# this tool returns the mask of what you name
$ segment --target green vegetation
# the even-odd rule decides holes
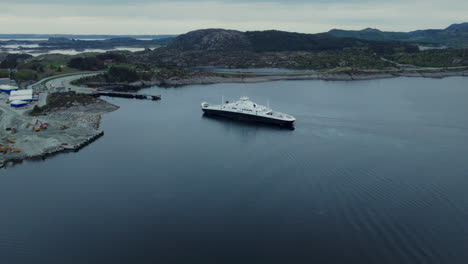
[[[3,60],[0,64],[0,68],[3,69],[12,69],[17,67],[18,63],[16,60],[10,60],[7,59]]]
[[[317,34],[311,34],[295,33],[271,30],[272,31],[254,31],[245,33],[253,47],[254,51],[259,52],[290,51],[321,51],[342,50],[346,48],[366,48],[377,53],[392,53],[396,51],[415,52],[417,51],[417,46],[397,42],[387,42],[364,40],[360,40],[353,38],[339,38],[327,33]]]
[[[362,69],[383,69],[395,66],[391,63],[383,60],[376,54],[365,50],[353,49],[347,49],[342,51],[333,51],[314,53],[309,53],[299,56],[293,58],[297,65],[297,68],[310,69],[329,69],[341,67],[346,67]]]
[[[35,116],[42,115],[53,110],[61,108],[68,108],[77,105],[88,105],[94,103],[98,101],[96,98],[85,94],[79,93],[73,91],[69,91],[71,92],[53,93],[48,95],[47,99],[47,103],[44,107],[35,106],[29,115]]]
[[[121,53],[109,52],[105,52],[107,53],[104,53],[96,55],[96,58],[103,61],[108,60],[119,63],[123,63],[127,62],[127,59],[125,55]]]
[[[387,56],[385,57],[391,60],[397,62],[401,64],[409,64],[417,66],[428,67],[447,67],[468,66],[468,51],[461,49],[445,49],[443,50],[434,50],[420,51],[422,52],[407,54],[409,53],[400,53]]]
[[[105,77],[107,82],[134,82],[139,80],[140,78],[135,70],[127,67],[122,67],[114,66],[109,69],[109,71],[104,75]]]
[[[8,54],[0,64],[0,68],[3,69],[13,69],[17,67],[20,63],[28,59],[32,58],[32,56],[28,54]]]
[[[11,78],[18,82],[27,81],[31,81],[38,80],[38,76],[36,72],[31,70],[23,70],[25,71],[12,72],[11,74]]]
[[[11,75],[10,74],[9,72],[4,70],[0,70],[0,78],[7,78]]]
[[[81,70],[101,70],[105,68],[104,62],[101,60],[95,57],[76,57],[78,58],[73,58],[68,62],[68,66],[72,68],[75,68]]]

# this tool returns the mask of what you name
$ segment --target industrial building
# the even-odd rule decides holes
[[[17,89],[19,88],[14,86],[3,84],[1,84],[0,87],[0,92],[6,93],[9,94],[13,91],[19,90]]]
[[[16,101],[11,101],[10,104],[11,107],[19,108],[20,107],[26,106],[28,103],[29,102],[18,100],[14,100]]]
[[[21,90],[11,91],[10,94],[9,100],[10,102],[17,101],[24,101],[29,102],[33,101],[34,97],[33,96],[33,90],[31,89],[23,89],[25,90]]]

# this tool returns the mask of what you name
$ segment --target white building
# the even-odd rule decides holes
[[[33,90],[31,89],[23,89],[25,90],[21,90],[11,91],[9,101],[22,101],[31,102],[33,99]]]
[[[13,86],[9,85],[2,84],[1,86],[0,84],[0,92],[3,92],[9,94],[13,91],[18,90],[18,87]]]

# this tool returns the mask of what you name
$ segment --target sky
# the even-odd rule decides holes
[[[153,35],[162,34],[180,34],[193,30],[205,28],[219,28],[234,29],[243,31],[272,29],[308,33],[324,32],[334,28],[359,30],[370,27],[388,31],[410,31],[419,29],[444,28],[453,23],[468,22],[468,0],[394,0],[390,1],[378,0],[369,1],[363,0],[249,0],[204,0],[200,1],[190,0],[84,0],[73,1],[61,0],[0,0],[0,34],[24,33],[29,34],[145,34]]]

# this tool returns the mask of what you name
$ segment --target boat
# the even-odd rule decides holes
[[[296,119],[290,115],[274,111],[268,107],[253,102],[247,97],[241,97],[240,100],[231,102],[222,100],[222,104],[218,105],[213,105],[206,102],[201,102],[201,108],[205,114],[240,120],[271,124],[282,126],[293,126]]]

